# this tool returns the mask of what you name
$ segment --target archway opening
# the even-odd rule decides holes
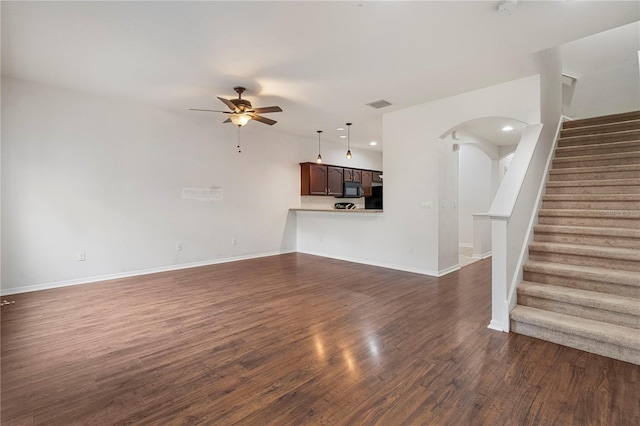
[[[527,123],[507,117],[482,117],[462,123],[444,133],[441,137],[450,143],[453,151],[457,153],[457,193],[458,231],[457,235],[458,259],[461,268],[474,262],[491,256],[490,223],[486,215],[509,166],[513,154]]]

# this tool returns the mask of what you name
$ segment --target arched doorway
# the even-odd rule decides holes
[[[491,252],[490,235],[490,223],[486,214],[501,183],[523,131],[527,123],[507,117],[482,117],[459,124],[444,134],[444,138],[450,140],[453,151],[457,153],[457,170],[458,252],[458,260],[461,267],[490,256]]]

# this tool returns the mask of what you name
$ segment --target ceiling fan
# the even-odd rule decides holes
[[[218,99],[228,106],[231,111],[225,111],[201,109],[189,109],[193,111],[218,112],[228,114],[229,114],[229,118],[224,121],[224,123],[231,122],[240,127],[245,125],[251,120],[253,120],[270,125],[277,123],[277,121],[257,115],[263,113],[282,112],[282,109],[278,106],[274,106],[257,108],[253,108],[250,101],[241,98],[242,94],[246,89],[243,87],[238,86],[233,88],[238,94],[238,99],[225,99],[219,96]]]

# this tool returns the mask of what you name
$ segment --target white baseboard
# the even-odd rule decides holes
[[[498,331],[505,332],[505,331],[501,322],[495,321],[497,320],[492,319],[487,328]]]
[[[474,254],[472,256],[473,260],[474,259],[482,260],[492,256],[492,251],[488,251],[490,252],[483,253],[478,255]]]
[[[328,253],[318,252],[306,250],[298,250],[299,253],[309,254],[311,255],[329,258],[367,265],[380,267],[425,275],[435,277],[440,276],[438,272],[426,269],[409,267],[401,265],[392,264],[384,262],[381,262],[364,259],[354,258],[346,256],[341,256]]]
[[[440,277],[450,273],[453,272],[460,270],[460,266],[459,263],[448,268],[443,269],[438,272],[438,277]]]
[[[295,252],[295,250],[283,250],[279,251],[269,252],[203,261],[172,265],[133,271],[74,279],[26,286],[5,288],[0,289],[0,296],[4,296],[63,287],[77,285],[86,284],[110,280],[171,271],[218,264],[285,254]]]
[[[0,289],[0,296],[6,296],[16,294],[92,283],[137,276],[178,270],[258,258],[278,255],[296,252],[296,250],[284,250],[278,251],[247,255],[174,265],[110,274],[33,285],[16,287],[4,288]],[[340,260],[397,270],[435,277],[440,277],[460,269],[459,264],[437,271],[421,268],[410,267],[384,262],[375,261],[312,251],[298,250],[301,253]]]

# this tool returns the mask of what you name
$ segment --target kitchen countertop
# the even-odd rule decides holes
[[[383,213],[385,210],[375,209],[365,209],[361,208],[353,209],[332,209],[328,208],[324,209],[318,208],[292,208],[289,210],[294,211],[319,212],[340,213],[349,213],[347,214],[356,213]]]

